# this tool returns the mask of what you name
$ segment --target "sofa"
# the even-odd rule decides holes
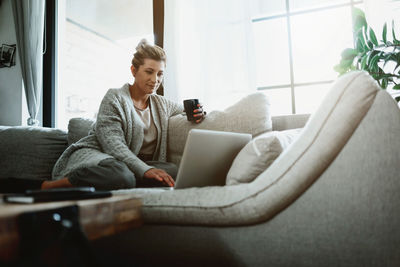
[[[400,162],[400,111],[395,101],[365,72],[352,72],[341,77],[336,81],[316,112],[311,115],[294,115],[271,117],[262,110],[248,120],[230,122],[220,128],[221,122],[215,123],[213,129],[245,131],[252,133],[255,138],[270,131],[283,131],[289,129],[302,128],[294,142],[282,151],[272,164],[251,181],[226,185],[174,190],[152,189],[142,189],[116,190],[113,194],[134,194],[142,199],[143,226],[109,237],[92,242],[93,249],[103,261],[126,266],[201,266],[205,265],[238,266],[400,266],[400,175],[398,169]],[[76,134],[55,129],[29,129],[21,127],[12,128],[2,127],[0,131],[0,169],[5,168],[0,174],[0,178],[13,177],[17,179],[23,170],[15,170],[18,163],[11,166],[9,160],[22,162],[18,152],[28,151],[30,155],[41,155],[37,160],[44,163],[43,154],[47,154],[47,163],[42,165],[42,171],[51,172],[51,161],[67,147],[70,140]],[[231,118],[231,109],[224,113],[209,114],[209,124],[195,126],[185,122],[182,115],[170,119],[168,142],[169,159],[179,164],[179,153],[184,145],[186,134],[193,127],[213,127],[213,120],[226,116],[226,120]],[[53,148],[53,152],[40,153],[41,146]],[[25,142],[9,142],[15,137],[22,138]],[[35,170],[35,179],[45,174]],[[30,138],[35,135],[33,139],[44,138],[36,144]],[[249,111],[254,112],[254,106],[248,106]],[[36,132],[28,137],[27,131]],[[31,163],[36,159],[26,158]]]

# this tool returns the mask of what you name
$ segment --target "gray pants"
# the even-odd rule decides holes
[[[130,171],[126,164],[113,158],[103,159],[97,166],[78,169],[67,176],[71,184],[75,186],[90,186],[94,187],[98,190],[112,190],[139,187],[165,187],[166,185],[154,179],[148,179],[136,178],[133,172]],[[154,161],[146,161],[146,164],[165,171],[175,179],[177,172],[177,166],[173,163]]]

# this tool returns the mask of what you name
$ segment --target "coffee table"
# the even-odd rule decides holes
[[[82,200],[70,201],[63,201],[29,204],[19,204],[3,203],[2,196],[1,194],[0,207],[0,261],[8,261],[17,257],[18,249],[18,245],[20,238],[17,223],[18,216],[26,212],[51,210],[75,205],[79,208],[79,220],[84,232],[89,240],[94,240],[102,237],[111,235],[132,228],[140,226],[142,223],[140,209],[142,201],[133,195],[118,195],[106,198]]]

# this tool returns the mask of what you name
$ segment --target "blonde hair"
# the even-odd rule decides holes
[[[164,50],[160,47],[156,45],[151,45],[146,39],[142,39],[139,43],[136,48],[136,51],[133,56],[132,61],[132,65],[136,68],[134,69],[139,69],[140,66],[144,64],[144,59],[152,59],[158,61],[163,61],[165,65],[166,63],[166,55]]]

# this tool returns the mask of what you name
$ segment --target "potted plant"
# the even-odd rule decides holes
[[[334,67],[335,71],[339,72],[340,75],[352,70],[365,70],[376,80],[383,89],[387,89],[388,87],[395,90],[400,90],[400,42],[395,33],[393,20],[391,33],[392,40],[388,40],[387,23],[384,24],[382,34],[382,39],[378,39],[374,31],[367,23],[364,12],[357,8],[353,8],[353,22],[354,48],[347,48],[342,51],[340,63]],[[398,103],[400,100],[400,96],[395,98]]]

